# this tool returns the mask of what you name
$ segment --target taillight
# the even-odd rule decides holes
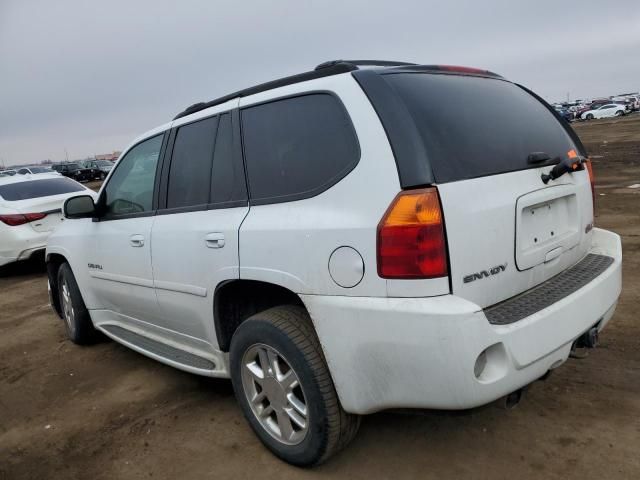
[[[46,213],[28,213],[24,214],[12,214],[0,215],[0,221],[10,226],[17,226],[21,225],[42,219],[46,217]]]
[[[448,275],[446,246],[444,232],[444,221],[436,188],[427,188],[402,192],[398,194],[378,225],[377,238],[377,264],[379,276],[383,278],[410,279],[420,279],[440,277]]]
[[[592,194],[593,207],[594,215],[595,217],[595,178],[593,170],[592,162],[589,160],[587,160],[583,162],[585,165],[589,176]]]

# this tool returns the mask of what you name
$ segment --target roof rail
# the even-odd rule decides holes
[[[340,64],[349,64],[357,67],[362,66],[396,67],[399,66],[413,66],[418,64],[412,63],[395,61],[379,60],[333,60],[324,62],[315,67],[315,71],[320,70]]]
[[[359,69],[355,64],[346,62],[338,62],[320,69],[318,69],[278,79],[244,89],[207,102],[201,102],[191,105],[174,117],[175,120],[210,107],[224,103],[232,99],[251,95],[276,88],[301,82],[324,77],[345,73]]]
[[[365,66],[386,67],[396,67],[392,71],[405,70],[428,71],[435,71],[466,74],[502,78],[501,76],[489,71],[473,68],[442,65],[421,65],[413,63],[382,60],[332,60],[320,64],[313,70],[267,82],[232,93],[207,102],[201,102],[191,105],[174,117],[175,120],[210,107],[224,103],[235,98],[244,97],[276,88],[315,79],[353,71]]]

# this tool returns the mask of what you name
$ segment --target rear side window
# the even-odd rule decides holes
[[[243,144],[252,202],[256,204],[274,203],[310,197],[320,193],[333,185],[353,169],[359,160],[360,150],[354,129],[344,107],[335,96],[328,94],[311,94],[274,101],[242,110]]]
[[[74,181],[66,177],[12,183],[0,186],[0,197],[7,201],[17,201],[58,195],[83,191],[86,189]]]
[[[167,201],[167,209],[176,208],[209,204],[210,181],[212,170],[213,152],[218,122],[218,117],[211,117],[178,128],[174,145],[168,182]]]
[[[469,76],[415,73],[385,74],[384,79],[396,90],[409,111],[423,140],[436,182],[441,183],[531,168],[527,161],[529,154],[533,152],[546,152],[553,158],[557,156],[566,156],[569,150],[576,148],[567,132],[545,105],[516,85],[506,81]]]
[[[232,202],[243,201],[246,205],[246,185],[244,171],[240,157],[234,155],[234,143],[232,123],[232,119],[230,114],[225,114],[220,117],[216,140],[211,179],[211,196],[210,203],[223,205]]]

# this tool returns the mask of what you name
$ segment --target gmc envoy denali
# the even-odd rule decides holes
[[[315,70],[263,84],[189,107],[171,121],[142,135],[127,148],[102,186],[97,202],[87,195],[68,199],[63,210],[67,220],[50,237],[46,254],[52,303],[73,343],[90,344],[98,331],[138,352],[182,370],[211,377],[230,377],[240,406],[256,435],[275,455],[295,465],[317,465],[344,447],[356,435],[361,415],[392,408],[466,409],[504,398],[517,401],[523,388],[563,364],[575,349],[595,346],[599,333],[612,317],[621,288],[621,241],[617,234],[594,228],[593,173],[585,149],[569,125],[536,94],[487,70],[381,61],[333,61],[319,65]]]

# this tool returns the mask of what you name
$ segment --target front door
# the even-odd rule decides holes
[[[161,133],[134,146],[118,164],[108,183],[102,190],[99,201],[100,219],[89,226],[92,247],[88,260],[91,288],[104,314],[99,318],[127,323],[153,322],[159,312],[153,284],[153,275],[151,263],[151,231],[153,223],[153,193],[163,136]]]

